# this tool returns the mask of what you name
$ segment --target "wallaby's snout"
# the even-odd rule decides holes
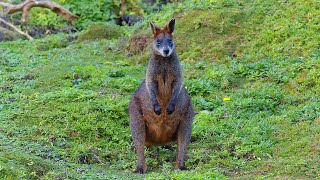
[[[167,56],[168,55],[170,50],[169,49],[164,49],[163,51],[165,56],[166,55]]]

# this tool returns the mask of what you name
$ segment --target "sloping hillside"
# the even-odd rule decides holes
[[[58,34],[33,41],[20,41],[0,43],[0,179],[6,179],[149,179],[227,179],[231,178],[250,179],[276,178],[281,179],[319,179],[320,159],[320,30],[319,25],[320,3],[314,0],[270,1],[209,1],[188,0],[166,5],[159,13],[146,15],[147,20],[132,27],[117,27],[111,24],[99,24],[86,31],[73,35]],[[186,165],[191,169],[187,171],[174,171],[175,147],[153,147],[146,150],[148,173],[144,175],[132,174],[136,164],[136,157],[129,130],[128,104],[131,96],[144,77],[150,49],[148,45],[151,35],[148,25],[149,19],[161,25],[175,16],[177,25],[174,34],[185,77],[185,85],[191,96],[197,114],[194,121],[193,132]],[[74,41],[77,35],[81,41]],[[104,38],[95,37],[100,33]]]

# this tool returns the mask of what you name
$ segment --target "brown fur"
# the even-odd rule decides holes
[[[156,29],[153,31],[154,37],[155,39],[159,34],[163,33],[166,33],[170,35],[171,37],[171,35],[168,25],[166,25],[166,27],[162,29]]]
[[[180,169],[186,169],[184,163],[184,159],[186,152],[186,148],[191,136],[191,129],[194,113],[190,98],[186,90],[183,86],[183,77],[179,59],[176,54],[175,49],[170,56],[166,57],[156,54],[154,45],[147,69],[146,78],[132,97],[129,107],[131,132],[133,140],[137,150],[138,162],[137,170],[134,172],[145,173],[147,168],[144,155],[144,146],[161,145],[165,145],[177,141],[178,145],[176,167]],[[151,26],[155,37],[154,44],[157,38],[171,38],[174,26],[174,19],[172,27],[172,21],[163,29],[157,28],[152,24]]]

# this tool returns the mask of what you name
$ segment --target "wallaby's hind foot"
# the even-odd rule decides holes
[[[147,167],[145,163],[144,165],[138,166],[134,172],[135,173],[142,174],[146,173]]]
[[[177,151],[176,168],[180,169],[181,170],[188,170],[185,166],[185,157],[187,149],[187,145],[189,144],[191,137],[192,126],[192,122],[194,117],[194,113],[193,108],[190,101],[188,101],[186,112],[186,113],[183,118],[185,120],[181,121],[181,122],[179,126],[177,140]]]
[[[138,164],[137,169],[133,172],[141,174],[146,172],[147,168],[145,160],[144,150],[145,142],[145,135],[146,137],[145,130],[145,124],[142,118],[142,112],[141,107],[138,100],[135,98],[133,98],[130,103],[129,105],[130,121],[130,125],[132,137],[133,141],[135,145],[138,158]]]
[[[177,165],[179,166],[176,165],[176,169],[178,169],[184,171],[188,171],[190,169],[185,166],[181,166]]]

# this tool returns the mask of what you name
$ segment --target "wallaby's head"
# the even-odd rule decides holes
[[[151,22],[150,23],[150,27],[154,36],[153,43],[152,41],[152,46],[153,52],[164,57],[166,57],[170,56],[175,49],[175,45],[172,34],[174,30],[175,24],[175,19],[172,19],[164,28],[160,28]]]

